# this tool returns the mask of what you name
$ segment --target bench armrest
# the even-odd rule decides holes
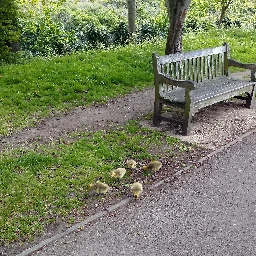
[[[163,74],[159,73],[158,72],[157,77],[159,83],[163,83],[175,86],[184,88],[188,88],[190,90],[194,90],[195,88],[195,86],[193,82],[192,81],[184,80],[178,80],[172,79]]]
[[[230,59],[228,59],[228,64],[229,66],[233,66],[241,68],[248,69],[254,71],[256,71],[256,64],[246,64]]]

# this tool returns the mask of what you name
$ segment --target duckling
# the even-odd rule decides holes
[[[110,172],[110,175],[111,177],[120,179],[123,178],[124,174],[125,176],[126,170],[125,168],[118,168]]]
[[[91,184],[88,186],[96,192],[96,193],[100,194],[104,194],[108,192],[109,188],[109,186],[105,183],[99,182],[101,181],[97,181],[93,184]]]
[[[131,159],[128,159],[126,162],[127,168],[131,169],[135,169],[136,168],[136,164],[137,164],[135,160]]]
[[[162,163],[159,161],[153,161],[148,164],[148,165],[143,167],[144,170],[158,171],[162,166]]]
[[[141,194],[143,190],[142,184],[140,182],[136,182],[132,184],[131,187],[131,192],[132,192],[135,199],[136,201],[138,198]]]

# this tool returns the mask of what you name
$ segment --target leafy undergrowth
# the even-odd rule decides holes
[[[56,57],[45,59],[32,59],[21,64],[0,66],[0,135],[7,135],[23,128],[37,124],[42,118],[63,113],[79,106],[87,106],[95,102],[105,102],[109,99],[116,96],[125,94],[135,90],[139,90],[153,85],[153,73],[151,56],[153,51],[163,55],[165,42],[162,40],[156,40],[150,42],[107,50],[101,50],[76,53],[68,56]],[[231,57],[244,62],[255,62],[256,49],[255,47],[256,35],[254,30],[247,30],[235,29],[233,30],[216,30],[188,33],[184,34],[183,45],[183,51],[198,49],[205,47],[213,47],[221,45],[224,42],[229,42],[231,49]],[[238,69],[232,69],[233,72]]]
[[[155,174],[144,171],[140,168],[153,159],[157,159],[163,161],[162,175],[172,174],[176,170],[190,163],[195,155],[196,146],[183,144],[179,140],[159,132],[143,128],[135,121],[129,121],[126,126],[107,131],[103,131],[79,133],[73,133],[68,137],[50,145],[37,145],[32,149],[18,149],[2,154],[0,160],[1,169],[0,178],[0,196],[1,200],[0,223],[0,244],[5,245],[14,241],[19,242],[32,240],[35,235],[41,233],[47,225],[61,219],[68,223],[75,221],[78,213],[82,214],[84,208],[93,198],[98,199],[89,189],[89,184],[99,179],[112,186],[112,193],[120,195],[129,192],[129,187],[132,182],[139,180],[146,184],[152,183]],[[109,172],[118,167],[125,167],[125,161],[131,157],[139,163],[136,170],[127,172],[121,183],[110,177]],[[105,197],[111,196],[109,192]]]

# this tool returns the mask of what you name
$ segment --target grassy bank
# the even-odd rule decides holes
[[[135,46],[130,46],[104,51],[91,51],[83,53],[71,54],[73,55],[47,59],[34,59],[21,65],[8,65],[0,67],[0,135],[6,135],[23,128],[29,126],[36,124],[41,118],[45,117],[72,109],[78,106],[87,106],[94,102],[104,102],[108,99],[115,96],[125,94],[137,89],[142,89],[153,84],[153,79],[151,59],[152,52],[164,53],[164,48],[165,42],[161,41],[156,41]],[[183,46],[184,51],[198,48],[216,46],[226,42],[230,44],[232,57],[245,62],[255,62],[255,44],[256,38],[255,31],[249,31],[233,30],[221,31],[217,30],[213,31],[185,34]]]

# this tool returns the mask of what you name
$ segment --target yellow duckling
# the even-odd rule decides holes
[[[109,186],[105,183],[99,182],[101,181],[97,181],[93,184],[90,184],[89,187],[97,193],[100,194],[104,194],[108,192],[109,188]]]
[[[136,168],[137,163],[136,162],[136,161],[132,159],[128,159],[126,162],[127,168],[132,169]]]
[[[125,176],[126,170],[125,168],[118,168],[110,172],[110,175],[111,177],[120,179],[123,178],[124,174]]]
[[[158,171],[162,166],[162,163],[159,161],[153,161],[148,164],[148,165],[143,167],[144,170]]]
[[[131,192],[132,192],[135,199],[136,201],[138,198],[141,194],[143,190],[142,184],[140,182],[136,182],[132,184],[131,187]]]

